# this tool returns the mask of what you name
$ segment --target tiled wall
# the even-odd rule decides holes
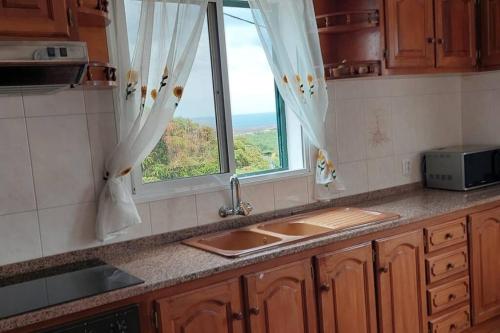
[[[99,245],[94,236],[96,198],[102,185],[101,179],[103,160],[116,142],[112,95],[110,91],[85,91],[74,89],[53,95],[0,97],[0,265]],[[345,81],[330,83],[331,110],[327,119],[329,144],[347,189],[342,195],[349,195],[419,181],[418,153],[422,150],[461,142],[461,119],[460,76],[439,77],[399,78]],[[217,209],[223,204],[229,204],[229,191],[203,193],[154,202],[140,204],[139,208],[143,222],[117,241],[186,228],[218,221]],[[256,213],[302,205],[313,201],[312,176],[243,186],[243,197],[254,205]],[[407,177],[402,176],[401,159],[411,159],[413,172]]]
[[[463,133],[464,143],[475,144],[495,144],[500,145],[500,71],[479,74],[465,75],[462,79]]]

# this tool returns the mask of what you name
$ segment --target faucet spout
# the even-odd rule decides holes
[[[228,207],[222,206],[219,210],[219,215],[222,217],[226,217],[230,215],[240,215],[247,216],[252,212],[253,208],[251,204],[243,201],[242,199],[240,182],[237,175],[235,173],[230,179],[231,195],[232,207]]]

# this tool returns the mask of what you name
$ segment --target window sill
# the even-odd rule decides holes
[[[222,175],[217,175],[221,179],[226,177],[226,183],[219,185],[198,186],[194,188],[179,189],[176,185],[172,186],[172,190],[166,191],[151,191],[147,189],[142,189],[133,195],[134,202],[137,204],[157,201],[199,194],[226,190],[230,190],[229,180],[230,174],[226,174]],[[310,176],[314,174],[309,169],[299,169],[290,171],[288,170],[265,174],[242,177],[240,179],[241,187],[260,184],[277,182],[283,180]]]

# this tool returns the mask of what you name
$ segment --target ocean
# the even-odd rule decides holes
[[[277,127],[276,113],[257,113],[255,114],[241,114],[232,116],[233,130],[237,133],[243,133],[259,131],[260,130],[273,129]],[[198,117],[190,119],[197,123],[215,128],[215,117]]]

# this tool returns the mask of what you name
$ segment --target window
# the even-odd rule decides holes
[[[253,22],[253,17],[246,1],[238,0],[211,0],[209,6],[193,68],[185,87],[182,100],[163,136],[153,151],[143,162],[141,170],[135,170],[133,179],[134,187],[157,186],[169,181],[169,188],[174,184],[186,184],[191,188],[207,183],[220,184],[222,179],[233,173],[245,177],[299,169],[303,169],[302,136],[299,123],[285,114],[285,105],[275,85],[273,76]],[[134,43],[137,33],[141,0],[125,0],[130,55],[134,50]],[[153,49],[160,43],[153,37]],[[152,66],[160,67],[152,59]]]

